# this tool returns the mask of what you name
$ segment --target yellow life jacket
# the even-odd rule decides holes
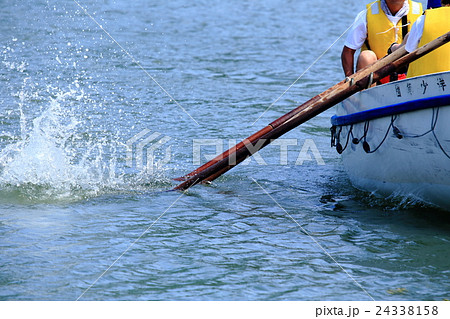
[[[392,22],[387,17],[383,10],[382,11],[380,0],[378,0],[367,5],[367,39],[361,50],[365,50],[369,49],[375,52],[378,59],[379,59],[385,56],[390,45],[395,42],[401,43],[403,39],[403,35],[410,31],[411,25],[422,15],[423,11],[421,3],[408,0],[409,6],[409,11],[406,17],[404,17],[398,21],[397,25],[394,26]]]
[[[450,43],[448,43],[431,52],[419,59],[411,63],[408,68],[407,77],[411,77],[439,72],[450,71]],[[425,21],[424,28],[419,47],[424,45],[429,42],[442,35],[450,30],[450,7],[441,7],[425,11]]]

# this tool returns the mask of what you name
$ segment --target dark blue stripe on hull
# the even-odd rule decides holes
[[[334,115],[331,119],[331,123],[336,126],[343,125],[349,125],[374,119],[389,116],[418,110],[444,106],[450,105],[450,95],[441,95],[443,96],[438,96],[391,105],[372,109],[350,114],[342,116],[338,116]]]

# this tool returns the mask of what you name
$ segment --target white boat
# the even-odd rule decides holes
[[[393,82],[373,87],[360,92],[345,100],[337,106],[336,115],[332,117],[332,144],[342,156],[344,167],[353,185],[357,188],[383,196],[401,197],[416,200],[450,210],[450,72],[442,72]]]

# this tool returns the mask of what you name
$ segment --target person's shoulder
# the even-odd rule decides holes
[[[355,19],[355,21],[366,21],[367,14],[367,10],[364,10],[360,11],[357,15]]]
[[[377,6],[380,1],[378,0],[374,1],[370,1],[370,2],[366,4],[366,9],[373,8],[377,7]]]
[[[365,9],[366,14],[375,14],[375,15],[380,13],[380,11],[383,12],[382,6],[379,0],[375,1],[372,1],[366,4],[366,11]]]

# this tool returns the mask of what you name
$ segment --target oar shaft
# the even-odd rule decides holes
[[[335,94],[348,87],[348,83],[341,81],[339,83],[311,99],[305,103],[282,116],[246,139],[247,142],[252,142],[256,141],[272,129],[287,121],[293,117],[307,104],[311,104],[318,101],[331,94]],[[180,178],[175,179],[178,180],[186,180],[191,177],[198,175],[200,172],[232,154],[232,153],[245,146],[243,141],[230,149],[217,156],[213,159],[191,172]],[[356,73],[350,77],[356,83],[372,72],[376,67],[376,65],[372,65]],[[383,59],[384,63],[390,63],[407,53],[403,47],[401,47],[392,54]],[[383,60],[379,60],[376,64],[381,62]]]
[[[174,188],[176,190],[184,190],[192,186],[205,180],[211,181],[218,177],[267,145],[277,138],[288,132],[294,128],[333,106],[357,92],[362,90],[368,86],[371,81],[375,82],[450,41],[450,31],[442,36],[408,54],[403,46],[392,54],[357,72],[351,78],[350,84],[342,81],[274,121],[264,128],[204,165],[185,176],[187,180]]]
[[[290,117],[287,121],[280,123],[274,128],[269,131],[258,139],[250,143],[246,143],[246,146],[235,150],[234,152],[228,152],[233,155],[231,162],[229,156],[210,164],[210,165],[174,188],[176,190],[183,190],[203,181],[212,181],[243,161],[248,157],[260,150],[274,140],[306,121],[343,100],[352,94],[341,94],[340,100],[332,99],[325,101],[320,101],[321,105],[319,109],[314,107],[319,102],[311,100],[302,105],[301,109],[297,108],[297,112]],[[348,92],[358,92],[358,86],[354,85],[345,91]]]

